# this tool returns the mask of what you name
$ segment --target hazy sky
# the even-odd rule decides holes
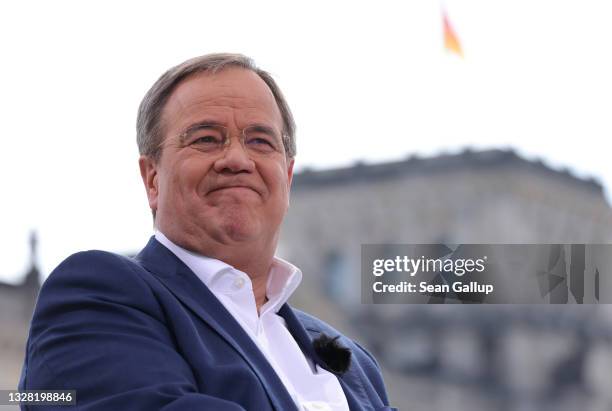
[[[580,176],[593,176],[612,188],[612,169],[607,140],[612,134],[612,2],[588,0],[446,0],[445,6],[465,51],[463,60],[443,51],[441,5],[438,0],[409,0],[400,2],[312,1],[199,1],[189,2],[114,2],[40,1],[2,2],[0,6],[0,111],[1,115],[0,180],[3,195],[0,204],[0,279],[13,281],[26,270],[28,231],[37,229],[40,241],[40,263],[45,274],[74,251],[97,248],[120,252],[138,251],[152,233],[151,220],[137,167],[135,124],[137,106],[147,89],[167,68],[195,55],[219,51],[244,52],[275,76],[289,100],[298,124],[298,167],[322,168],[350,164],[358,159],[373,162],[401,158],[413,153],[432,155],[469,146],[475,148],[512,147],[529,159],[541,158],[554,168],[567,167]]]

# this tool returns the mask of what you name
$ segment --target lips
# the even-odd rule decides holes
[[[250,186],[244,185],[222,185],[224,186],[219,186],[214,188],[209,191],[209,195],[211,193],[228,190],[249,190],[254,192],[259,195],[259,191],[254,188]]]

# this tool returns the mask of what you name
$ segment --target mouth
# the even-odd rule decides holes
[[[243,193],[254,193],[259,195],[259,192],[253,188],[249,186],[246,186],[241,185],[237,186],[225,186],[214,188],[215,189],[209,191],[209,194],[217,192],[234,192],[242,194]]]

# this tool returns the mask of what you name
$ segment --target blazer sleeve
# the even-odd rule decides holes
[[[42,286],[31,325],[20,389],[53,389],[76,390],[77,407],[22,406],[22,410],[44,411],[53,409],[104,410],[123,410],[127,411],[146,410],[180,411],[199,410],[245,411],[239,404],[198,393],[195,379],[188,362],[175,348],[173,338],[165,324],[164,313],[148,281],[142,276],[134,262],[113,254],[97,251],[89,251],[71,256],[54,271]]]

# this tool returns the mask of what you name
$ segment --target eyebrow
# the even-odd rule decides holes
[[[190,124],[184,131],[183,133],[202,127],[215,126],[219,126],[226,127],[224,123],[218,121],[212,120],[202,120],[195,123]]]
[[[179,136],[180,142],[184,143],[186,137],[189,132],[201,128],[218,126],[225,127],[223,123],[213,120],[202,120],[195,123],[193,123],[186,128],[184,130]]]
[[[248,126],[249,127],[254,128],[259,131],[270,132],[272,132],[273,133],[277,131],[271,126],[259,123],[255,123]]]

